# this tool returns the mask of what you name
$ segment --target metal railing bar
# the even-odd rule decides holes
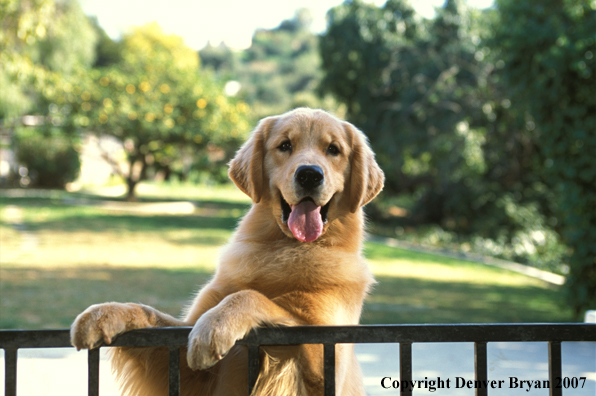
[[[259,345],[253,344],[248,345],[248,395],[251,395],[256,384],[258,377],[260,369],[260,360]]]
[[[176,346],[169,347],[169,396],[180,396],[180,347]]]
[[[16,396],[17,376],[17,362],[18,348],[4,348],[5,352],[5,396]]]
[[[549,378],[550,384],[550,396],[562,396],[562,388],[557,386],[556,378],[562,378],[562,368],[561,345],[561,341],[552,341],[548,343]]]
[[[399,348],[400,382],[403,384],[412,382],[412,344],[407,342],[403,342],[399,344]],[[412,389],[408,387],[407,389],[401,388],[401,394],[405,396],[412,396]]]
[[[71,347],[70,338],[70,332],[67,328],[62,330],[0,330],[0,348],[43,348],[66,347]]]
[[[324,396],[335,396],[336,394],[335,372],[336,360],[336,355],[335,344],[324,344],[324,359],[323,357],[324,365]]]
[[[99,371],[100,357],[99,348],[88,350],[88,396],[99,396]]]
[[[475,364],[475,380],[480,384],[486,384],[488,379],[487,366],[487,342],[476,342],[474,346]],[[488,388],[484,385],[476,387],[476,396],[487,396]]]
[[[544,342],[555,341],[596,341],[596,324],[567,323],[565,324],[472,324],[386,325],[336,326],[304,326],[259,328],[258,332],[253,331],[244,339],[237,342],[242,345],[288,345],[338,343],[392,343],[407,342],[411,343],[426,342],[505,342],[540,341]],[[187,346],[190,327],[178,327],[176,328],[154,328],[133,330],[118,337],[111,346],[145,347],[156,346]],[[0,330],[0,348],[37,348],[70,347],[69,330],[38,330],[34,331],[14,330]]]
[[[243,340],[237,342],[241,344],[258,343],[262,345],[286,345],[340,343],[391,343],[408,342],[413,343],[436,342],[478,342],[565,341],[596,341],[596,327],[592,324],[550,324],[546,325],[526,324],[460,324],[456,325],[392,325],[338,326],[313,326],[260,328],[258,333],[252,332]]]

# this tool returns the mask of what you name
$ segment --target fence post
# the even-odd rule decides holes
[[[257,381],[260,368],[259,345],[250,344],[252,345],[248,345],[248,395],[250,396],[255,386]]]
[[[99,396],[99,374],[100,348],[97,348],[88,350],[88,396]]]
[[[562,374],[561,341],[550,341],[548,344],[549,375],[550,387],[550,396],[562,396],[562,388],[557,388],[555,380],[557,378],[561,378]]]
[[[399,359],[400,365],[400,381],[402,384],[407,383],[411,383],[412,379],[412,343],[406,342],[400,342],[399,345],[400,355]],[[405,389],[405,391],[402,387],[402,392],[401,392],[403,396],[412,396],[412,388]]]
[[[486,384],[487,378],[487,342],[475,342],[475,378],[478,384]],[[479,385],[476,389],[476,396],[487,396],[487,387],[483,387],[483,385]]]
[[[176,346],[170,346],[169,349],[169,396],[180,396],[180,347]]]
[[[18,348],[5,348],[5,396],[16,396],[17,376],[17,360]]]
[[[324,344],[324,396],[335,396],[336,392],[335,373],[335,366],[336,361],[335,356],[335,344]]]

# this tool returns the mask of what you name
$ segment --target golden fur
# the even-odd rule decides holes
[[[374,280],[361,254],[364,221],[362,207],[376,196],[382,188],[384,177],[363,134],[350,124],[319,110],[298,109],[282,115],[262,120],[230,164],[229,175],[236,185],[252,199],[253,204],[222,254],[215,276],[197,295],[182,319],[177,319],[147,306],[136,304],[108,303],[91,306],[77,317],[71,329],[72,344],[78,348],[92,348],[104,343],[109,344],[115,336],[129,330],[146,327],[193,326],[187,348],[181,352],[181,395],[216,396],[247,395],[247,350],[234,344],[255,327],[271,325],[353,325],[359,322],[363,300]],[[322,345],[303,345],[292,347],[263,347],[261,370],[253,395],[323,395]],[[140,396],[167,394],[167,348],[113,348],[112,363],[126,394]],[[299,242],[284,217],[282,200],[287,201],[287,207],[300,205],[306,196],[318,207],[325,206],[327,220],[315,241]],[[351,345],[336,345],[336,381],[337,395],[365,395],[359,367]],[[295,180],[296,170],[303,165],[316,165],[324,173],[324,180],[319,187],[304,191]]]

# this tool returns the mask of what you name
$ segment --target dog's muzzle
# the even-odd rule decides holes
[[[320,166],[313,165],[302,165],[295,171],[294,178],[296,184],[299,188],[304,197],[298,202],[294,204],[289,204],[280,193],[280,197],[282,212],[282,222],[286,224],[296,239],[302,242],[312,242],[319,238],[323,232],[324,226],[327,222],[327,217],[330,201],[322,206],[316,203],[312,196],[317,194],[316,190],[324,183],[324,173]]]

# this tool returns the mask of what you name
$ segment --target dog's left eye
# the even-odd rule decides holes
[[[336,156],[340,154],[339,148],[336,146],[332,144],[327,148],[327,154],[334,156]]]
[[[277,148],[282,152],[291,152],[292,150],[292,145],[290,141],[288,141],[290,140],[282,142],[282,144]]]

